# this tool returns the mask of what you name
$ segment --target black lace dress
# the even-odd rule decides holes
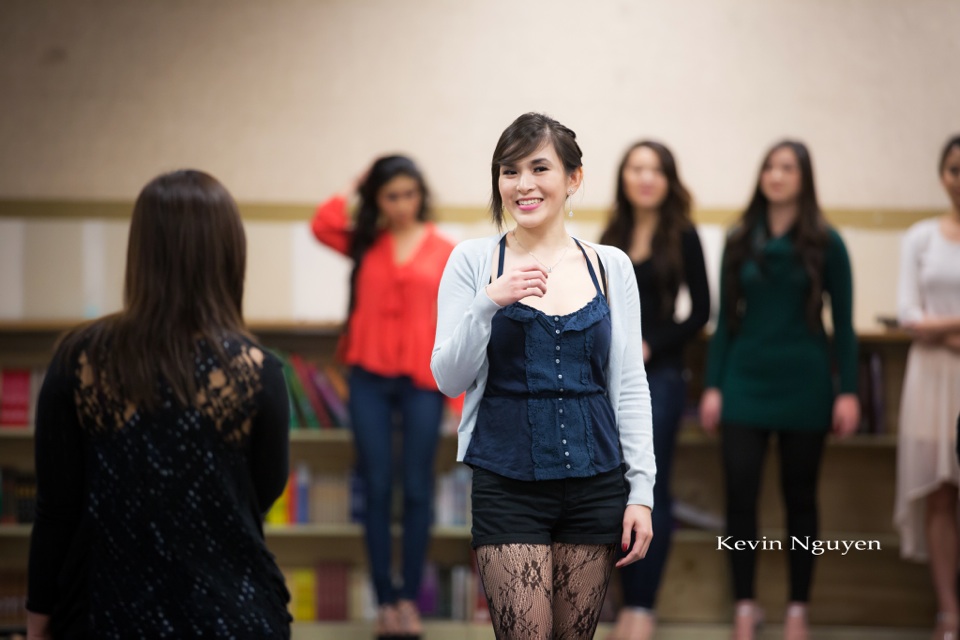
[[[286,607],[289,597],[281,574],[263,539],[262,514],[282,492],[288,473],[288,397],[280,363],[266,351],[245,339],[231,338],[221,344],[231,361],[224,366],[207,343],[199,341],[195,375],[199,391],[192,407],[178,407],[169,388],[163,389],[161,407],[145,412],[108,390],[94,389],[87,353],[82,349],[66,368],[52,365],[42,387],[37,411],[36,456],[38,483],[37,516],[31,539],[27,609],[51,615],[55,637],[112,639],[149,638],[288,638],[290,618]]]

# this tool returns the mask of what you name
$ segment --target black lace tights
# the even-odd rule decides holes
[[[476,550],[479,571],[487,598],[494,630],[498,640],[587,640],[593,638],[615,558],[615,545],[579,545],[554,543],[550,545],[519,544],[485,545]]]

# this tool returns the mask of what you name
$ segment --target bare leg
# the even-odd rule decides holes
[[[524,544],[481,545],[476,551],[479,572],[487,598],[494,631],[498,640],[550,640],[553,636],[552,602],[553,598],[551,546],[546,545]]]
[[[951,484],[944,484],[927,496],[925,523],[931,573],[940,612],[937,628],[933,638],[958,640],[958,618],[960,614],[956,584],[958,564],[958,548],[960,541],[958,534],[957,515],[958,487]]]
[[[555,632],[554,638],[558,640],[588,640],[593,638],[613,567],[615,555],[615,545],[581,545],[553,543],[553,620]]]

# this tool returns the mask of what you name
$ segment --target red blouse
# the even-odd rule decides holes
[[[357,278],[355,304],[340,350],[342,362],[349,365],[358,365],[373,373],[384,376],[409,376],[416,386],[432,390],[438,389],[429,367],[436,332],[438,290],[443,270],[455,244],[439,234],[433,224],[428,224],[424,236],[410,257],[401,264],[395,264],[393,237],[388,233],[381,233],[363,258]],[[346,255],[352,238],[352,230],[347,211],[347,202],[341,197],[335,196],[318,206],[312,222],[312,230],[320,242]]]

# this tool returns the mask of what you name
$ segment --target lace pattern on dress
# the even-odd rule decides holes
[[[253,410],[255,397],[262,387],[260,376],[264,362],[264,352],[257,347],[243,343],[224,341],[223,346],[231,359],[224,368],[206,341],[200,340],[195,361],[195,378],[197,386],[193,409],[213,424],[228,443],[241,443],[249,436],[255,414]],[[75,371],[77,382],[74,396],[81,424],[93,433],[103,434],[132,427],[141,420],[141,410],[127,399],[107,381],[105,374],[101,368],[99,384],[95,384],[93,367],[88,352],[84,350],[78,355]],[[168,409],[175,404],[173,391],[165,382],[158,382],[162,409]]]

